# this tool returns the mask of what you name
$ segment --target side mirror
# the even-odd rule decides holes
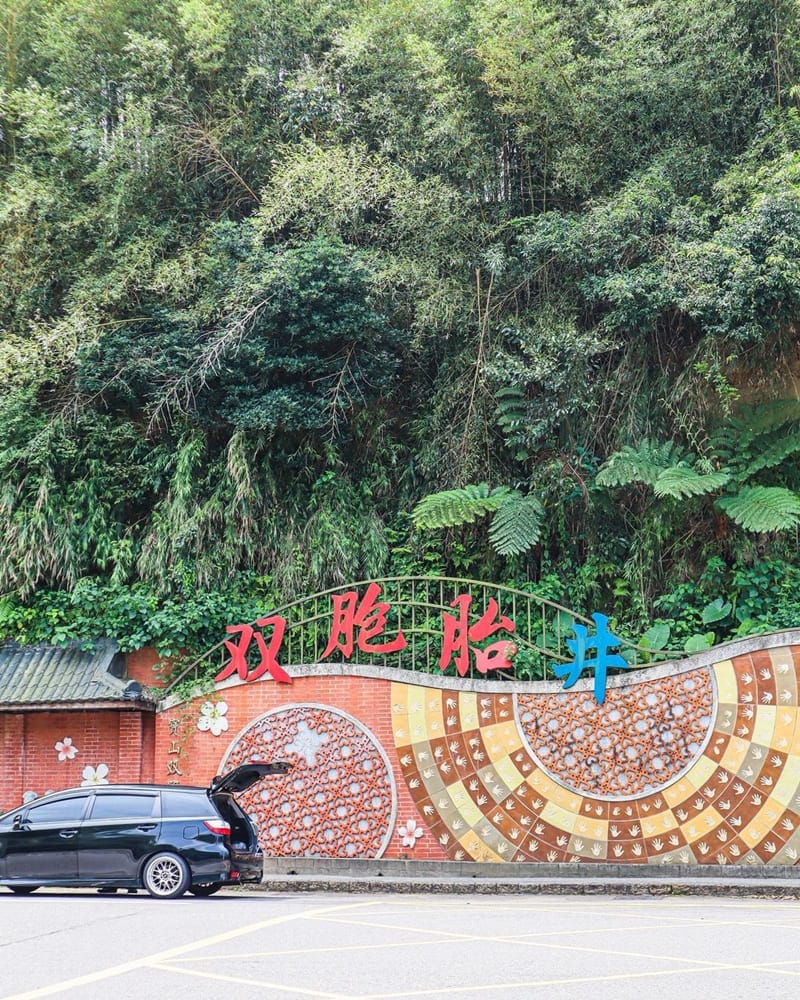
[[[22,818],[22,814],[18,814],[14,816],[13,821],[12,830],[19,830],[23,828]]]

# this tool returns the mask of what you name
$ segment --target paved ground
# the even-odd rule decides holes
[[[668,1000],[779,1000],[800,994],[800,901],[740,898],[496,895],[230,893],[203,900],[189,897],[173,902],[157,902],[143,895],[101,897],[92,892],[43,891],[22,899],[0,890],[0,995],[8,1000],[52,996],[89,1000],[159,997],[180,1000],[206,995],[283,1000],[402,1000],[406,998],[545,1000]]]

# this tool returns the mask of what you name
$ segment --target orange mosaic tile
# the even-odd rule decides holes
[[[701,671],[610,690],[603,706],[597,705],[589,694],[573,695],[567,692],[552,695],[520,694],[516,700],[521,727],[532,751],[544,767],[569,787],[600,796],[611,797],[636,795],[666,783],[687,767],[708,737],[713,712],[713,694],[709,671]]]
[[[800,856],[800,755],[797,728],[800,657],[795,649],[774,650],[668,676],[629,675],[622,686],[609,689],[605,704],[599,707],[588,692],[519,693],[512,705],[506,695],[447,692],[441,695],[441,716],[448,737],[425,731],[398,743],[404,777],[415,801],[430,813],[426,820],[451,859],[595,862],[602,860],[718,865],[736,863],[794,864]],[[430,695],[412,685],[396,684],[393,699],[407,705]],[[509,713],[524,741],[509,748]]]

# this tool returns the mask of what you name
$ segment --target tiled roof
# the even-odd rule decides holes
[[[0,710],[10,705],[23,705],[99,701],[123,701],[126,684],[124,655],[118,652],[116,644],[110,640],[102,640],[94,644],[94,651],[81,650],[77,644],[60,647],[43,644],[23,646],[11,641],[0,643]]]

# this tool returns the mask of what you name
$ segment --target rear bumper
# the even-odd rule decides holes
[[[250,852],[231,850],[230,855],[230,881],[247,882],[261,882],[263,877],[263,853],[259,852]]]

